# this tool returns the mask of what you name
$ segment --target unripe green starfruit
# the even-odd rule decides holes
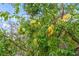
[[[25,34],[25,28],[22,28],[21,25],[18,29],[18,33],[21,34]]]

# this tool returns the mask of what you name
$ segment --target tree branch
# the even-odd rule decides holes
[[[68,34],[73,40],[74,41],[78,44],[79,44],[79,38],[75,37],[72,33],[65,28],[62,28],[67,32],[65,33],[69,33]]]

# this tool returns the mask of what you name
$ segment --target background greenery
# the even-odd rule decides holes
[[[26,12],[29,16],[28,20],[25,19],[27,18],[23,16],[19,16],[18,14],[20,11],[20,5],[22,4],[10,4],[13,6],[14,10],[15,10],[13,15],[8,12],[5,11],[1,12],[0,13],[0,18],[1,18],[6,21],[8,21],[8,19],[15,18],[19,24],[20,25],[15,25],[11,23],[11,28],[8,33],[7,30],[5,30],[1,28],[0,29],[0,55],[14,56],[15,55],[20,55],[27,56],[25,55],[32,56],[70,56],[79,55],[78,51],[79,50],[75,48],[78,48],[79,42],[79,4],[33,4],[29,3],[31,4],[23,4],[22,7],[25,13]],[[13,30],[13,28],[14,28],[17,27],[16,30]],[[15,31],[17,32],[14,32]]]

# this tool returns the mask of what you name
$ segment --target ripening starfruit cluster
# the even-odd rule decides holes
[[[54,25],[50,25],[47,30],[47,35],[50,36],[54,33]]]
[[[70,20],[71,16],[70,14],[66,14],[62,16],[64,17],[63,18],[62,21],[66,22]]]

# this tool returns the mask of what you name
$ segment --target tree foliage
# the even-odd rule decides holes
[[[0,30],[0,55],[27,55],[32,56],[30,55],[35,56],[62,56],[79,55],[75,53],[78,51],[74,49],[78,48],[79,42],[79,11],[78,13],[79,9],[79,4],[34,4],[30,3],[32,4],[22,4],[22,7],[24,11],[25,12],[29,15],[30,15],[29,19],[27,21],[23,16],[19,16],[18,14],[20,10],[20,8],[19,8],[21,4],[12,4],[12,5],[15,10],[15,11],[14,15],[9,14],[8,12],[6,13],[7,12],[2,12],[0,13],[0,17],[4,17],[5,20],[8,20],[9,16],[11,18],[15,17],[15,19],[18,19],[19,25],[16,33],[11,32],[7,34],[11,34],[8,36],[6,35],[6,31],[4,31]],[[13,37],[16,36],[15,38]],[[16,40],[13,40],[14,39]]]

